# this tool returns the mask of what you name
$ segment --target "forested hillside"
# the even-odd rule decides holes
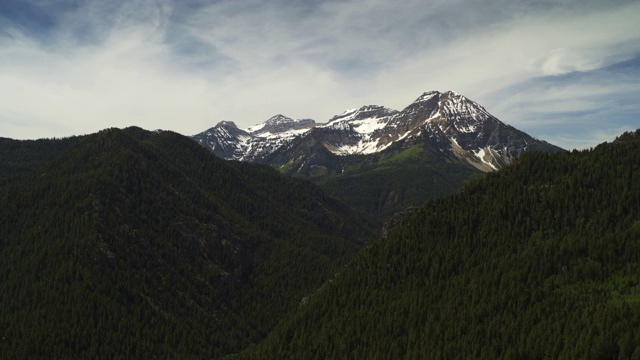
[[[0,184],[5,181],[14,176],[30,172],[42,166],[62,153],[65,149],[76,141],[76,137],[55,140],[51,139],[27,140],[22,141],[5,138],[0,138]]]
[[[540,359],[545,358],[640,359],[640,130],[586,151],[550,154],[527,153],[510,166],[473,183],[454,195],[430,201],[406,218],[385,237],[363,251],[275,329],[264,342],[233,358],[252,359],[279,358],[302,359],[443,359],[462,358],[485,359]]]
[[[78,138],[24,142],[3,139],[0,148],[0,358],[212,358],[240,350],[262,339],[285,314],[297,306],[303,297],[321,285],[374,236],[375,225],[308,183],[287,177],[268,167],[220,160],[188,138],[171,132],[153,133],[132,127],[124,130],[111,129]]]

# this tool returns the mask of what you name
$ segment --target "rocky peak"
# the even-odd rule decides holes
[[[441,93],[438,91],[430,91],[424,93],[413,102],[403,109],[397,122],[402,123],[403,119],[408,117],[414,119],[418,118],[421,119],[428,119],[435,115],[438,109]]]
[[[442,94],[438,91],[429,91],[425,92],[413,102],[416,103],[420,103],[429,102],[431,99],[439,97]]]
[[[215,128],[225,127],[230,128],[238,128],[236,124],[232,121],[222,121],[217,124],[216,124]]]
[[[452,91],[444,92],[440,97],[438,107],[443,116],[452,119],[460,119],[465,118],[477,122],[486,120],[492,116],[487,112],[485,108],[481,106],[477,103],[467,98]]]
[[[258,136],[273,134],[279,134],[294,130],[303,130],[312,128],[316,125],[315,121],[311,119],[303,119],[295,120],[281,114],[277,114],[261,124],[248,128],[247,132],[253,135]]]
[[[293,119],[288,117],[281,114],[277,114],[268,119],[265,123],[265,125],[271,125],[269,126],[276,125],[289,123],[293,123],[294,121]]]

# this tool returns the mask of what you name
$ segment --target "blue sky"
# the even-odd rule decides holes
[[[426,90],[453,90],[477,101],[501,120],[537,137],[568,149],[589,147],[612,139],[624,131],[640,128],[640,1],[558,0],[536,1],[501,0],[311,1],[216,1],[194,0],[135,1],[70,0],[30,1],[0,0],[0,136],[21,139],[82,135],[110,127],[138,126],[151,130],[161,128],[192,136],[226,119],[246,128],[279,113],[295,118],[312,118],[321,123],[346,109],[374,103],[401,110]]]

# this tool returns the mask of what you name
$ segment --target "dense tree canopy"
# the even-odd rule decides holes
[[[342,358],[369,359],[484,358],[532,359],[549,358],[640,359],[640,131],[622,135],[612,143],[605,143],[592,150],[552,154],[533,153],[525,155],[512,165],[464,188],[455,195],[430,201],[400,222],[389,235],[367,248],[279,325],[264,342],[240,354],[237,358],[277,358],[310,359]]]
[[[241,349],[265,336],[283,315],[299,304],[302,298],[320,285],[374,236],[376,225],[305,181],[289,178],[268,167],[221,161],[189,139],[171,132],[153,133],[130,127],[126,130],[110,129],[93,135],[69,139],[28,142],[8,140],[0,142],[0,324],[0,353],[2,358],[214,358]]]
[[[265,166],[221,161],[189,139],[170,132],[154,133],[132,128],[123,130],[109,129],[93,135],[59,140],[18,141],[0,138],[0,352],[3,358],[214,358],[378,358],[486,358],[535,359],[544,358],[640,359],[640,130],[590,150],[554,154],[530,153],[502,170],[476,180],[450,196],[434,199],[399,219],[386,236],[366,247],[379,225],[353,211],[309,183],[285,176]],[[349,170],[376,184],[366,165]],[[397,156],[421,159],[429,155],[415,149]],[[366,204],[375,204],[375,196],[361,199]],[[409,180],[399,183],[404,190],[413,186]]]

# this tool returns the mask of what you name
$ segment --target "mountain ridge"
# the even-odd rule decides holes
[[[506,165],[522,153],[530,150],[556,152],[562,149],[532,137],[497,119],[479,104],[453,91],[429,91],[423,93],[410,104],[400,111],[377,105],[369,105],[347,110],[341,114],[333,116],[328,122],[318,124],[308,118],[301,126],[301,120],[294,120],[282,115],[276,115],[265,122],[245,129],[239,129],[234,124],[230,127],[228,122],[221,122],[213,128],[224,127],[227,131],[222,133],[209,130],[191,137],[224,159],[267,163],[275,167],[281,167],[296,161],[297,157],[290,157],[286,163],[272,161],[272,156],[276,151],[284,152],[297,138],[309,136],[314,132],[322,132],[324,137],[314,136],[330,152],[336,155],[366,155],[379,153],[396,143],[407,144],[406,149],[417,141],[422,141],[448,155],[452,155],[484,171],[493,171]],[[280,128],[273,133],[262,130],[277,120]]]

